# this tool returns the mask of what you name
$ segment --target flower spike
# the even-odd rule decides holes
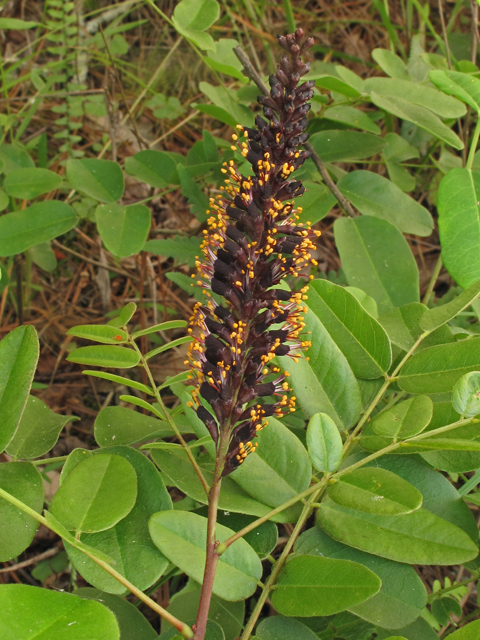
[[[295,209],[293,199],[299,197],[305,190],[301,182],[291,177],[310,155],[299,148],[309,137],[305,131],[314,81],[300,82],[310,66],[300,58],[313,44],[313,38],[304,39],[303,30],[299,29],[293,34],[278,37],[279,44],[289,55],[282,56],[278,69],[269,79],[271,89],[269,96],[258,96],[265,118],[257,114],[255,130],[238,126],[231,145],[251,164],[252,176],[242,176],[232,159],[221,168],[226,177],[221,197],[210,201],[208,226],[202,246],[203,258],[197,258],[197,283],[210,297],[207,305],[195,304],[189,331],[193,338],[188,357],[195,389],[193,396],[198,416],[206,425],[218,448],[221,439],[227,442],[224,476],[234,471],[259,444],[251,442],[270,416],[280,417],[295,409],[295,396],[289,396],[288,374],[273,363],[276,356],[290,355],[295,359],[311,344],[302,337],[307,286],[293,292],[277,287],[286,276],[307,276],[306,267],[318,264],[312,257],[319,231],[312,230],[310,223],[299,223],[301,208]],[[210,291],[224,299],[222,305],[215,303]],[[271,396],[278,399],[272,404],[259,399]]]

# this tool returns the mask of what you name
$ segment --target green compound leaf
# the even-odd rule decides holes
[[[109,160],[97,159],[69,159],[66,165],[66,172],[67,178],[74,189],[101,202],[110,203],[117,201],[122,197],[124,190],[124,178],[122,170],[117,163]]]
[[[38,521],[0,497],[0,561],[5,562],[21,554],[31,543],[38,527]],[[42,478],[34,465],[25,462],[0,463],[0,488],[24,503],[37,512],[41,513],[44,501],[44,491]]]
[[[146,456],[132,448],[119,446],[109,450],[116,456],[120,456],[134,467],[137,478],[137,495],[134,507],[127,516],[110,529],[101,532],[82,535],[81,541],[94,550],[95,554],[110,556],[115,563],[115,569],[141,590],[147,589],[159,579],[167,567],[168,561],[153,543],[148,530],[148,518],[158,511],[172,510],[172,502],[158,471],[153,464]],[[125,587],[73,546],[66,545],[69,556],[76,568],[86,580],[98,588],[110,593],[119,594],[125,593]],[[104,454],[101,450],[94,453],[93,457]]]
[[[334,227],[335,238],[346,277],[349,285],[357,287],[376,300],[381,316],[393,307],[397,307],[411,302],[419,302],[419,274],[413,255],[404,237],[397,228],[385,220],[371,216],[362,216],[353,219],[341,218],[336,220]]]
[[[480,280],[473,284],[454,299],[446,304],[427,310],[420,320],[420,325],[424,331],[433,331],[452,319],[465,309],[480,296]]]
[[[431,606],[432,613],[439,624],[444,625],[449,624],[451,613],[458,617],[462,617],[462,607],[458,601],[449,597],[443,597],[434,601]]]
[[[400,440],[414,436],[422,432],[428,425],[432,419],[433,411],[433,404],[431,399],[427,396],[418,396],[407,400],[400,403],[388,410],[377,415],[372,422],[373,429],[378,435]]]
[[[418,509],[422,506],[423,498],[421,493],[413,486],[397,475],[385,469],[368,467],[358,469],[344,475],[328,489],[328,495],[335,502],[345,507],[351,508],[370,513],[382,515],[389,515],[409,513]]]
[[[340,464],[342,459],[343,447],[342,439],[337,426],[333,420],[326,414],[319,413],[312,416],[307,427],[307,445],[310,458],[315,469],[322,472],[332,472],[336,470]]]
[[[398,378],[398,383],[401,389],[413,394],[431,394],[451,392],[455,384],[463,375],[472,371],[480,370],[480,338],[473,338],[453,343],[429,347],[412,356],[403,367]]]
[[[438,192],[439,229],[442,252],[442,259],[447,270],[459,285],[466,289],[480,280],[480,256],[478,249],[480,242],[480,174],[464,168],[457,168],[452,170],[441,180]]]
[[[467,417],[473,417],[480,413],[480,372],[471,372],[463,376],[456,384],[453,390],[452,399],[453,408],[462,416]]]
[[[149,185],[160,189],[168,186],[170,177],[174,172],[176,168],[175,162],[169,154],[164,152],[146,149],[125,159],[125,169],[126,173]]]
[[[381,377],[387,372],[391,364],[391,347],[389,339],[383,327],[367,313],[353,294],[344,288],[324,280],[316,280],[310,284],[308,306],[318,317],[348,361],[355,376],[368,379]]]
[[[74,227],[77,221],[77,217],[72,207],[62,201],[48,200],[31,205],[26,209],[5,214],[0,219],[0,256],[9,256],[21,253],[31,247],[51,240],[65,233]]]
[[[182,511],[168,511],[155,514],[150,518],[149,529],[153,541],[166,557],[188,575],[198,582],[202,583],[206,554],[207,519],[193,513]],[[241,539],[231,545],[219,559],[213,589],[213,593],[228,601],[235,601],[245,599],[254,593],[262,573],[262,565],[256,553],[245,540]],[[216,536],[221,543],[235,533],[230,529],[218,524]]]
[[[381,590],[374,596],[362,604],[352,606],[349,610],[356,615],[367,621],[386,629],[397,629],[410,624],[419,616],[427,601],[427,592],[423,583],[413,568],[405,564],[398,563],[366,553],[340,543],[328,536],[320,527],[316,526],[303,533],[296,542],[294,549],[296,555],[315,555],[353,561],[362,564],[379,576],[382,582]]]
[[[135,367],[139,363],[140,357],[133,349],[117,346],[89,346],[85,347],[81,347],[71,352],[66,359],[71,362],[93,366],[98,366],[110,368],[118,368],[122,369]]]
[[[272,596],[272,603],[275,609],[283,615],[303,617],[332,615],[364,602],[379,592],[382,583],[377,575],[361,564],[347,560],[343,560],[316,556],[294,556],[280,572],[277,582],[277,587]]]
[[[7,453],[15,459],[32,459],[40,457],[52,449],[65,425],[72,421],[79,420],[75,417],[59,415],[54,412],[41,400],[29,395],[25,409],[16,432],[6,449]]]
[[[113,526],[127,515],[132,509],[135,503],[137,492],[136,474],[132,465],[120,456],[103,454],[93,456],[79,463],[66,478],[62,485],[53,498],[50,509],[52,515],[60,521],[67,529],[79,532],[92,532],[105,530]]]
[[[358,170],[347,174],[338,181],[338,187],[345,197],[363,214],[385,219],[398,228],[402,232],[422,236],[429,236],[433,229],[433,220],[428,210],[419,204],[389,180],[371,171]]]
[[[99,205],[96,209],[95,215],[98,231],[106,248],[114,255],[121,258],[125,258],[138,253],[142,250],[147,239],[151,224],[151,215],[150,210],[147,206],[139,204],[124,206],[114,203]]]
[[[29,325],[24,325],[15,329],[4,337],[0,344],[0,413],[1,417],[0,432],[0,451],[3,451],[14,435],[22,417],[29,395],[39,355],[39,345],[35,328]]]
[[[6,176],[4,183],[4,187],[7,194],[13,197],[28,200],[35,198],[41,195],[57,189],[61,186],[62,182],[61,177],[52,171],[45,169],[44,168],[21,168],[13,171]]]
[[[115,615],[101,603],[87,600],[72,594],[19,584],[0,585],[0,608],[2,612],[0,619],[0,636],[4,640],[67,640],[71,638],[77,640],[120,640],[119,630]]]

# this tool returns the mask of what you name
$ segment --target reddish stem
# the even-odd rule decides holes
[[[225,463],[225,458],[228,447],[228,442],[221,434],[217,454],[216,463],[213,481],[209,492],[208,501],[208,516],[206,550],[206,559],[203,582],[196,623],[193,627],[195,634],[193,640],[204,640],[213,588],[217,565],[220,556],[217,552],[218,542],[216,539],[216,526],[218,506],[221,484],[221,478]]]

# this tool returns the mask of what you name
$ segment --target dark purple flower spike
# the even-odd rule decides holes
[[[229,440],[223,475],[228,475],[258,446],[251,441],[266,424],[269,416],[281,417],[287,412],[295,410],[295,396],[288,397],[287,373],[271,362],[276,356],[289,355],[295,359],[311,344],[301,337],[307,287],[295,292],[275,287],[287,276],[305,276],[308,265],[318,263],[311,257],[315,247],[314,240],[321,232],[310,229],[310,223],[299,223],[300,208],[295,209],[292,199],[301,195],[305,188],[290,176],[309,156],[298,147],[309,138],[305,131],[314,81],[300,82],[301,77],[309,71],[309,63],[304,63],[300,57],[313,45],[313,38],[304,39],[303,30],[299,29],[293,34],[278,37],[278,43],[290,54],[282,56],[277,72],[269,78],[271,89],[269,96],[258,96],[266,120],[259,115],[255,119],[257,129],[245,129],[237,124],[238,133],[233,135],[235,146],[252,166],[252,176],[240,175],[232,159],[221,170],[228,175],[220,198],[211,199],[207,231],[202,245],[203,259],[197,261],[197,283],[210,297],[208,305],[195,305],[189,331],[194,339],[190,346],[188,362],[192,370],[193,396],[199,418],[204,422],[217,446],[221,438]],[[209,290],[222,297],[226,303],[218,305],[211,297]],[[270,405],[258,399],[274,395],[279,399]],[[211,409],[202,404],[202,398]]]

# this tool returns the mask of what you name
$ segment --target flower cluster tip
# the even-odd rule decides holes
[[[285,277],[309,277],[309,267],[318,265],[312,254],[316,249],[315,241],[321,232],[312,229],[310,222],[301,222],[302,210],[293,203],[305,190],[301,182],[291,178],[291,174],[302,165],[310,155],[299,148],[309,137],[305,131],[314,83],[310,81],[299,83],[310,67],[300,58],[313,44],[313,38],[304,38],[303,30],[299,29],[293,34],[278,37],[279,44],[290,56],[282,56],[276,73],[269,78],[271,90],[269,96],[258,96],[265,118],[257,114],[255,130],[238,125],[233,137],[232,149],[239,152],[251,166],[251,175],[243,176],[232,159],[221,168],[227,177],[218,197],[211,199],[201,258],[197,257],[196,283],[206,294],[208,302],[195,304],[189,330],[193,338],[187,362],[191,368],[192,398],[198,417],[204,422],[217,446],[222,438],[228,445],[223,475],[227,475],[237,468],[259,444],[251,441],[266,424],[270,416],[281,417],[295,409],[295,396],[289,396],[288,374],[274,362],[276,357],[289,355],[296,360],[311,343],[302,336],[308,286],[294,292],[280,286]],[[278,398],[273,404],[257,400],[271,396]]]

